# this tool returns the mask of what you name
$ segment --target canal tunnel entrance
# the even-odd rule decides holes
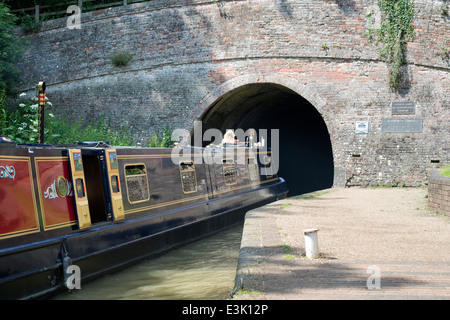
[[[211,128],[219,129],[223,134],[228,129],[241,129],[246,130],[252,127],[258,133],[260,129],[266,129],[270,133],[270,129],[279,129],[279,157],[280,161],[278,175],[286,180],[289,188],[289,196],[297,195],[331,187],[333,184],[334,168],[331,141],[325,122],[314,106],[297,93],[281,85],[270,83],[257,83],[244,85],[228,92],[218,99],[205,111],[201,117],[203,132]]]

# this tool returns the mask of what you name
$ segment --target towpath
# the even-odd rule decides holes
[[[255,299],[342,299],[450,299],[450,218],[427,210],[427,188],[346,188],[324,190],[275,202],[247,213],[241,247],[236,284],[241,290],[233,298],[246,300]],[[305,246],[303,230],[317,227],[320,259],[311,260],[305,256]]]

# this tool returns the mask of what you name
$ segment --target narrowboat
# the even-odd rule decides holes
[[[252,208],[285,197],[288,191],[285,181],[268,170],[261,170],[270,166],[271,151],[242,146],[234,146],[231,153],[226,151],[224,147],[204,148],[189,147],[193,155],[209,151],[210,162],[196,161],[194,156],[175,161],[173,155],[177,153],[177,149],[126,147],[113,147],[103,143],[79,143],[68,146],[37,144],[18,144],[2,140],[0,144],[0,299],[26,299],[45,298],[66,289],[72,266],[79,267],[82,283],[123,268],[140,260],[154,256],[186,243],[194,241],[242,221],[246,212]]]

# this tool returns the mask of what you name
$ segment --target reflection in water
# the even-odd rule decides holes
[[[61,293],[54,299],[69,299],[73,300],[82,299],[88,300],[93,299],[97,300],[104,299],[112,300],[119,299],[151,300],[216,299],[226,299],[230,297],[229,292],[234,286],[243,225],[230,229],[181,248],[172,251],[160,257],[147,260],[124,270],[82,285],[82,290],[75,290],[71,293]]]

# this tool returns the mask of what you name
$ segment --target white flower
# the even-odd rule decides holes
[[[52,118],[54,118],[54,115],[51,113],[49,113],[49,116]]]
[[[25,128],[19,127],[18,126],[18,130],[21,131]]]
[[[35,105],[31,105],[30,107],[32,110],[36,110],[38,108],[38,104],[33,104]]]
[[[22,103],[21,104],[20,102],[19,107],[25,107],[26,105]]]
[[[19,96],[21,97],[26,96],[26,93],[21,93]]]
[[[47,105],[52,106],[54,105],[49,101],[48,100]]]

